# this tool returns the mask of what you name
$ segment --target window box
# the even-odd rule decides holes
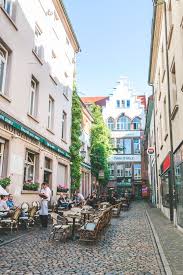
[[[26,182],[25,184],[24,182],[23,189],[23,190],[38,191],[39,185],[39,183],[32,183]]]

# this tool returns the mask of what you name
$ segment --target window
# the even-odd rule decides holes
[[[139,180],[137,179],[141,179],[141,164],[134,164],[134,179]]]
[[[6,74],[7,66],[8,52],[0,43],[0,93],[5,94],[5,86]]]
[[[114,130],[114,119],[110,117],[108,120],[108,127],[110,130]]]
[[[125,169],[124,164],[117,164],[117,177],[124,177],[125,173]]]
[[[114,148],[115,146],[115,140],[116,139],[112,138],[110,140],[111,142],[111,144]]]
[[[125,116],[120,116],[118,120],[117,121],[117,129],[120,130],[130,130],[131,122],[129,118]]]
[[[117,144],[118,152],[121,154],[131,154],[131,139],[127,139],[117,138]]]
[[[177,101],[177,93],[176,78],[176,74],[175,61],[173,61],[173,63],[171,67],[171,81],[172,87],[171,91],[172,97],[172,106],[173,104],[172,108],[173,106],[173,109]]]
[[[26,151],[25,159],[24,170],[24,183],[30,182],[28,183],[34,183],[35,181],[35,170],[36,158],[36,154],[30,151]]]
[[[166,102],[166,98],[165,96],[164,103],[164,121],[165,135],[167,132],[167,107]]]
[[[69,87],[68,86],[64,86],[63,90],[63,94],[68,98],[68,93],[69,95],[68,90],[69,92]]]
[[[125,108],[125,100],[121,100],[121,107],[124,108]]]
[[[116,107],[119,108],[120,108],[120,100],[116,100]]]
[[[52,182],[51,183],[52,179],[52,160],[50,158],[46,157],[45,157],[44,172],[44,182],[48,183],[50,186]]]
[[[62,117],[62,127],[61,138],[64,140],[66,140],[66,131],[67,119],[67,115],[63,110]]]
[[[109,164],[109,175],[112,177],[114,177],[114,164]]]
[[[141,127],[141,119],[137,117],[135,118],[134,119],[132,123],[133,123],[133,129],[135,130],[139,130]]]
[[[125,177],[132,177],[132,168],[130,163],[126,163],[125,166]]]
[[[130,100],[127,100],[126,103],[126,107],[129,108],[130,108]]]
[[[38,116],[37,115],[37,111],[38,97],[38,84],[37,80],[33,77],[32,76],[31,82],[31,86],[30,99],[29,114],[34,117]]]
[[[140,141],[140,139],[134,139],[133,142],[133,146],[134,154],[140,154],[141,150]]]
[[[59,186],[59,190],[61,188],[65,188],[69,187],[67,185],[67,166],[63,164],[59,163],[58,162],[57,178],[57,189]]]
[[[5,141],[1,139],[0,140],[0,179],[2,176],[3,167],[4,153],[4,149]]]
[[[40,58],[42,57],[42,53],[41,38],[42,32],[38,25],[36,23],[35,30],[35,43],[34,50],[38,57]]]
[[[49,101],[48,116],[48,129],[53,129],[53,123],[54,109],[54,101],[51,96],[50,98],[49,96]]]
[[[12,3],[13,5],[12,0],[4,0],[2,1],[3,3],[3,7],[9,15],[10,17],[12,14]]]

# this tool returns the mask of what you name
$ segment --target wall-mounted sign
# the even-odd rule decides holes
[[[115,155],[111,156],[108,160],[110,162],[141,162],[141,155]]]
[[[111,134],[111,138],[121,138],[140,137],[140,130],[138,131],[112,131]]]
[[[104,171],[102,170],[99,171],[99,177],[98,175],[99,179],[104,179]]]
[[[170,167],[171,165],[171,160],[170,153],[169,153],[161,165],[161,174],[165,173]]]
[[[148,155],[153,156],[155,153],[155,148],[153,147],[148,147],[147,152]]]

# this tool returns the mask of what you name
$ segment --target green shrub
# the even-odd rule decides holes
[[[0,185],[4,188],[6,188],[9,184],[10,186],[11,181],[10,177],[5,177],[7,178],[0,179]]]
[[[37,191],[39,187],[39,183],[24,183],[23,188],[23,190],[28,190]]]

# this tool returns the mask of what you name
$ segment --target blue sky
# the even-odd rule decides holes
[[[124,75],[129,77],[137,91],[144,94],[151,90],[147,83],[149,66],[150,43],[151,35],[152,7],[152,0],[63,0],[82,50],[78,55],[77,60],[77,83],[79,95],[84,96],[109,95],[115,86],[120,76]]]

